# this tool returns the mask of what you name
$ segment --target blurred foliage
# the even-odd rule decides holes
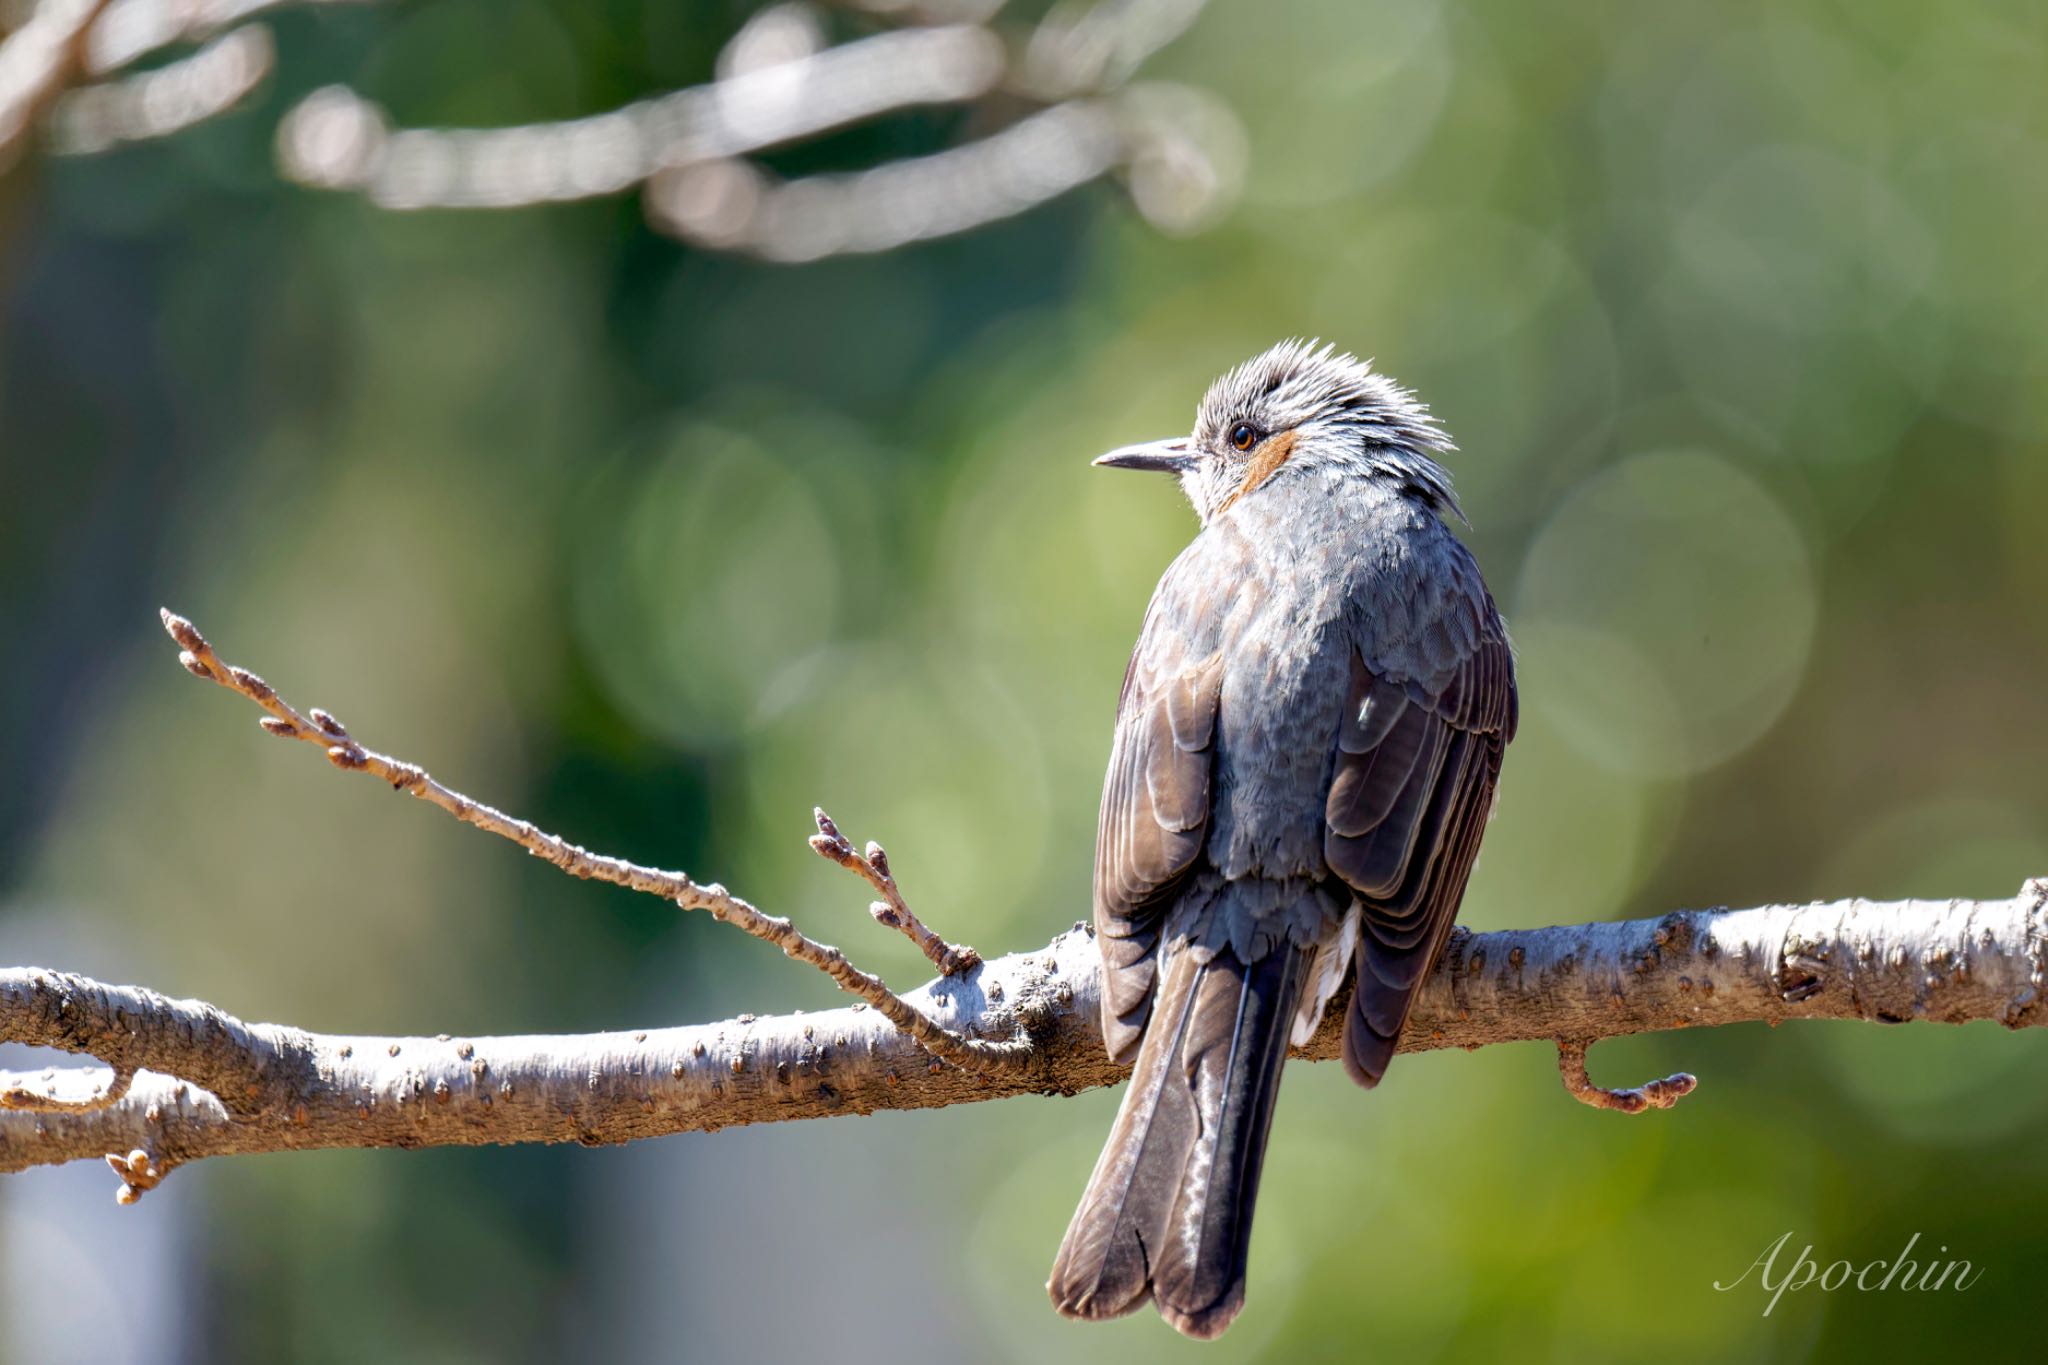
[[[705,75],[742,5],[432,1],[282,17],[283,79],[256,108],[154,148],[34,168],[0,203],[0,864],[0,957],[78,968],[325,1030],[591,1030],[832,1004],[829,985],[717,925],[580,883],[261,740],[246,710],[176,672],[152,615],[174,603],[241,660],[383,746],[586,844],[727,881],[905,984],[926,974],[913,949],[867,924],[859,890],[802,848],[813,802],[890,847],[912,901],[944,930],[990,951],[1030,947],[1085,913],[1096,798],[1118,676],[1152,582],[1193,525],[1169,488],[1085,466],[1111,444],[1183,430],[1209,376],[1285,334],[1321,333],[1419,388],[1452,430],[1473,543],[1521,642],[1525,723],[1464,920],[1481,928],[1842,895],[2002,896],[2047,869],[2048,619],[2048,16],[2024,0],[1656,6],[1403,0],[1214,8],[1152,70],[1219,91],[1248,121],[1253,162],[1241,207],[1206,236],[1162,239],[1101,185],[993,229],[879,258],[779,268],[676,248],[623,200],[509,214],[394,215],[275,184],[266,139],[280,108],[342,74],[417,123],[566,117]],[[2007,1354],[2034,1335],[2048,1046],[1994,1029],[1836,1025],[1636,1038],[1597,1049],[1595,1074],[1626,1082],[1685,1066],[1704,1084],[1677,1112],[1629,1120],[1570,1104],[1538,1046],[1409,1059],[1369,1098],[1327,1066],[1294,1071],[1272,1141],[1247,1313],[1211,1359],[1597,1359]],[[346,1153],[210,1162],[115,1218],[104,1171],[36,1172],[0,1187],[8,1340],[20,1359],[420,1359],[1157,1359],[1191,1351],[1150,1315],[1093,1331],[1056,1320],[1038,1286],[1116,1101],[1111,1093],[679,1138],[622,1150]],[[1787,1295],[1714,1292],[1786,1230],[1823,1260],[1889,1257],[1913,1233],[1985,1268],[1969,1293]],[[927,113],[807,148],[804,168],[941,146],[949,125]]]

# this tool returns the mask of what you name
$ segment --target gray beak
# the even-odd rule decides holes
[[[1123,447],[1097,457],[1092,463],[1099,467],[1156,471],[1180,475],[1195,467],[1198,457],[1191,452],[1188,438],[1174,438]]]

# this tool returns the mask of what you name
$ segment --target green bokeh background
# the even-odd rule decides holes
[[[279,112],[316,84],[347,78],[410,124],[570,117],[706,76],[744,5],[432,0],[279,18],[281,75],[250,109],[160,145],[17,172],[0,207],[0,959],[75,968],[326,1031],[587,1031],[831,1005],[830,985],[722,927],[552,870],[260,737],[246,708],[178,673],[153,618],[169,602],[302,702],[329,706],[371,742],[588,845],[725,881],[906,985],[926,967],[803,842],[813,803],[890,846],[908,894],[943,930],[992,951],[1031,947],[1086,913],[1095,801],[1122,661],[1155,577],[1193,527],[1171,488],[1086,467],[1108,445],[1183,430],[1209,376],[1284,334],[1323,334],[1421,390],[1453,433],[1472,543],[1521,644],[1524,723],[1463,920],[1481,929],[1841,895],[2003,897],[2048,868],[2048,533],[2048,17],[2026,0],[1657,6],[1417,0],[1213,7],[1147,71],[1215,91],[1245,120],[1249,169],[1235,210],[1198,237],[1162,237],[1103,183],[993,228],[872,258],[780,267],[684,248],[651,232],[631,199],[510,213],[394,214],[277,184],[268,143]],[[2038,1343],[2048,1042],[1998,1029],[1837,1025],[1659,1035],[1601,1046],[1595,1075],[1624,1083],[1684,1067],[1703,1083],[1679,1110],[1630,1120],[1570,1103],[1537,1045],[1407,1059],[1368,1097],[1328,1066],[1291,1071],[1271,1144],[1246,1316],[1207,1359],[1754,1359],[2009,1356]],[[1039,1286],[1117,1099],[1115,1093],[685,1136],[623,1149],[329,1153],[205,1162],[118,1212],[105,1170],[41,1172],[0,1181],[1,1350],[27,1360],[1148,1360],[1196,1354],[1150,1315],[1092,1330],[1055,1319]],[[1786,1231],[1821,1260],[1887,1258],[1912,1234],[1984,1269],[1967,1293],[1924,1294],[1715,1292]],[[947,146],[960,116],[925,111],[781,156],[786,172],[855,164]]]

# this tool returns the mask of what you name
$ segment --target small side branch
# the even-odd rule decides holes
[[[1574,1098],[1591,1107],[1633,1114],[1652,1108],[1669,1110],[1697,1087],[1697,1077],[1681,1071],[1634,1088],[1612,1089],[1597,1086],[1589,1077],[1586,1064],[1587,1042],[1562,1040],[1557,1043],[1559,1071],[1565,1090]]]
[[[978,953],[970,947],[950,944],[923,924],[908,907],[897,886],[883,846],[870,840],[864,852],[857,852],[822,808],[815,808],[814,816],[819,832],[808,840],[813,851],[864,878],[884,899],[870,904],[870,914],[880,925],[900,931],[913,942],[943,976],[956,976],[971,970],[982,961]]]
[[[855,968],[840,949],[808,938],[786,918],[768,915],[717,883],[700,884],[686,874],[652,868],[592,852],[443,785],[419,766],[364,747],[333,714],[316,707],[301,712],[258,675],[222,660],[204,635],[188,620],[164,608],[160,613],[165,629],[180,647],[179,662],[193,675],[220,685],[256,703],[267,713],[259,723],[269,735],[319,745],[336,768],[375,776],[393,789],[431,803],[462,821],[514,843],[573,876],[602,881],[669,900],[685,909],[703,910],[825,973],[843,989],[868,1003],[937,1058],[976,1072],[1018,1068],[1030,1051],[1027,1040],[969,1037],[940,1026],[893,993],[879,977]],[[868,871],[893,890],[893,882],[869,863]]]

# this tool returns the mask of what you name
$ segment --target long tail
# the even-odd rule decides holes
[[[1191,1337],[1219,1336],[1243,1306],[1248,1242],[1265,1145],[1309,953],[1283,944],[1247,968],[1226,948],[1204,964],[1181,951],[1168,964],[1117,1120],[1055,1261],[1047,1288],[1057,1310],[1070,1317],[1104,1320],[1131,1312],[1152,1297],[1168,1323]]]

